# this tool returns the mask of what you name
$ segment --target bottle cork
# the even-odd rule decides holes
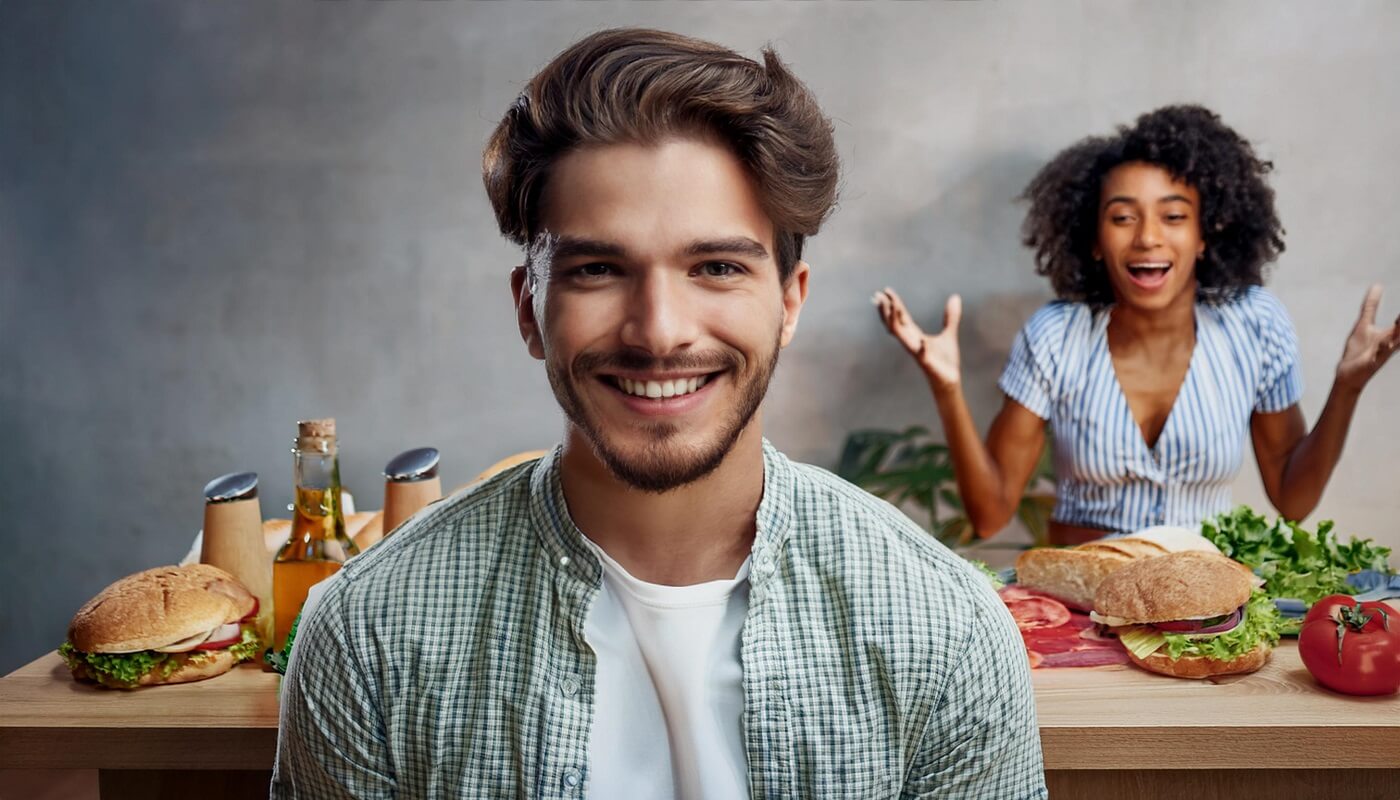
[[[336,426],[334,417],[298,421],[298,436],[296,442],[297,450],[327,452],[335,444],[336,436]]]

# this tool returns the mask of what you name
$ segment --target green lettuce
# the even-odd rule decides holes
[[[1271,647],[1278,643],[1282,619],[1271,598],[1263,592],[1256,590],[1246,604],[1243,622],[1232,631],[1207,638],[1193,638],[1182,634],[1162,633],[1166,641],[1166,651],[1170,658],[1177,659],[1183,656],[1203,656],[1220,660],[1231,660],[1252,651],[1263,642]]]
[[[997,572],[993,570],[983,561],[974,559],[967,559],[973,566],[986,577],[994,590],[999,590],[1005,586],[998,576]]]
[[[1333,531],[1333,521],[1321,521],[1315,533],[1297,524],[1280,518],[1271,523],[1245,505],[1202,524],[1202,534],[1226,555],[1251,567],[1264,581],[1268,597],[1296,599],[1310,605],[1323,597],[1336,593],[1353,593],[1346,580],[1351,573],[1366,570],[1376,570],[1389,574],[1393,573],[1388,564],[1390,548],[1375,545],[1372,541],[1353,538],[1346,544],[1340,543]]]
[[[235,657],[237,663],[254,660],[262,648],[262,644],[253,625],[246,624],[241,627],[241,639],[239,643],[231,645],[228,649]]]
[[[168,675],[178,666],[168,654],[148,650],[124,654],[89,653],[77,650],[70,642],[64,642],[58,651],[71,670],[86,673],[87,677],[105,685],[127,688],[136,687],[141,677],[159,667],[165,667],[164,675]]]

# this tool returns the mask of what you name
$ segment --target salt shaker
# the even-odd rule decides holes
[[[383,530],[386,538],[404,521],[428,504],[442,498],[441,482],[438,474],[439,452],[435,448],[423,447],[403,452],[389,461],[384,470],[386,480],[383,513]]]
[[[271,645],[273,632],[272,561],[264,543],[260,507],[257,494],[258,476],[252,472],[226,474],[214,479],[204,487],[205,507],[200,561],[221,568],[234,576],[257,598],[259,606],[256,617],[257,634],[264,644]]]

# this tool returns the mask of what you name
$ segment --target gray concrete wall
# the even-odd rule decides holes
[[[1290,308],[1302,337],[1308,418],[1315,418],[1366,284],[1386,281],[1385,313],[1400,311],[1400,198],[1394,134],[1400,125],[1400,83],[1394,79],[1400,4],[1311,2],[653,3],[371,2],[360,0],[242,3],[0,1],[0,18],[0,674],[59,644],[69,615],[87,598],[120,575],[180,558],[200,524],[202,483],[223,472],[250,469],[261,473],[268,516],[290,500],[290,442],[297,417],[334,414],[341,422],[345,482],[369,508],[379,506],[377,471],[399,449],[430,443],[443,450],[445,483],[458,484],[500,456],[554,442],[561,422],[541,368],[520,346],[508,308],[507,271],[518,255],[497,236],[479,183],[479,152],[487,133],[532,72],[579,35],[610,25],[650,24],[720,41],[750,54],[771,40],[834,116],[846,171],[841,208],[811,248],[813,295],[767,401],[769,437],[799,459],[831,464],[848,429],[937,421],[917,370],[879,327],[867,297],[890,283],[931,323],[949,291],[966,295],[968,388],[982,424],[1000,402],[994,383],[1013,332],[1048,293],[1017,240],[1022,209],[1012,200],[1040,164],[1062,146],[1169,101],[1201,101],[1217,109],[1277,164],[1275,183],[1290,245],[1270,285]],[[1400,367],[1392,366],[1370,389],[1319,515],[1400,548],[1400,495],[1393,458],[1400,440]],[[1252,466],[1239,478],[1238,499],[1265,506]]]

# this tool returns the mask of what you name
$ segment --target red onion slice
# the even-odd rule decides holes
[[[1183,620],[1154,623],[1154,627],[1164,632],[1171,633],[1198,634],[1212,634],[1221,633],[1231,630],[1239,625],[1243,618],[1243,605],[1233,611],[1231,615],[1224,621],[1208,627],[1202,627],[1207,620]]]

